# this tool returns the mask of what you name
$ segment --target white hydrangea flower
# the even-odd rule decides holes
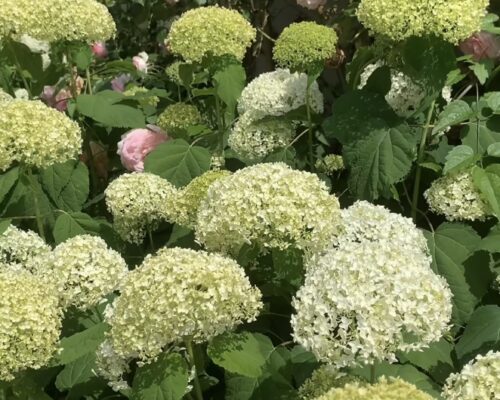
[[[12,96],[7,93],[1,88],[0,89],[0,103],[10,101],[13,99]]]
[[[51,252],[51,248],[44,241],[39,235],[32,231],[24,231],[12,225],[10,225],[0,236],[0,262],[7,268],[11,270],[18,271],[26,270],[33,273],[42,268],[45,264],[45,257]]]
[[[241,115],[239,119],[234,126],[228,140],[228,145],[244,160],[251,162],[256,162],[261,160],[276,149],[283,148],[291,143],[295,130],[295,126],[293,122],[285,120],[271,119],[256,120],[252,114],[247,112]]]
[[[243,91],[239,100],[238,109],[240,114],[251,112],[255,117],[274,116],[281,116],[306,105],[307,82],[309,77],[304,73],[291,73],[286,69],[278,69],[275,71],[261,74],[247,85]],[[321,114],[324,110],[323,96],[319,89],[317,82],[313,82],[310,88],[309,102],[312,110],[316,113]]]
[[[119,235],[126,241],[138,244],[142,243],[148,229],[154,230],[161,220],[170,220],[170,212],[173,208],[172,203],[177,196],[177,189],[166,180],[154,174],[133,172],[129,174],[124,174],[111,182],[105,192],[106,204],[114,219],[114,226]]]
[[[486,355],[479,355],[464,366],[460,373],[450,375],[446,381],[442,394],[444,400],[500,400],[500,352],[489,351]]]
[[[340,209],[338,199],[329,193],[325,184],[316,175],[306,172],[294,170],[283,163],[267,163],[256,165],[242,169],[230,176],[212,184],[198,211],[196,231],[196,239],[210,250],[237,254],[243,245],[258,244],[264,252],[268,248],[276,248],[285,249],[291,246],[304,250],[313,252],[320,251],[336,237],[341,227]]]
[[[396,361],[395,352],[425,349],[429,344],[440,339],[449,327],[452,309],[451,292],[445,280],[430,269],[431,258],[420,251],[382,240],[364,242],[344,242],[336,249],[329,250],[321,257],[312,259],[306,273],[305,282],[292,302],[297,314],[292,316],[293,337],[296,341],[315,354],[318,359],[340,368],[344,367],[369,364],[381,360]]]
[[[123,376],[131,370],[127,361],[118,355],[116,353],[110,341],[106,340],[98,347],[96,354],[96,373],[107,381],[109,386],[115,391],[118,392],[124,390],[131,389]]]
[[[59,289],[64,307],[74,306],[80,309],[84,310],[97,305],[106,296],[117,289],[125,277],[128,271],[127,265],[119,253],[109,248],[100,237],[88,235],[82,235],[71,238],[57,246],[47,260],[47,264],[38,271],[38,276],[47,281],[54,282]]]
[[[479,220],[481,221],[491,214],[491,210],[487,203],[482,199],[479,191],[475,186],[473,182],[471,171],[469,170],[454,174],[446,175],[434,181],[428,190],[424,191],[424,196],[431,210],[436,213],[444,215],[448,221],[453,221],[457,220],[461,221],[466,220],[472,221]]]

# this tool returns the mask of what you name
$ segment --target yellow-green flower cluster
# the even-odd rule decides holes
[[[114,36],[116,29],[114,20],[106,7],[95,0],[73,0],[69,2],[65,0],[45,0],[41,1],[23,0],[2,0],[2,12],[0,16],[0,37],[11,37],[16,38],[25,34],[35,39],[48,42],[69,41],[105,41]]]
[[[185,340],[193,340],[198,343],[204,342],[237,326],[245,321],[250,322],[255,319],[262,307],[260,291],[252,286],[243,269],[233,260],[220,255],[186,249],[176,248],[168,249],[164,248],[155,255],[147,257],[141,266],[129,274],[122,287],[121,294],[115,301],[112,308],[107,314],[106,322],[111,326],[108,338],[116,355],[124,359],[138,359],[147,362],[159,355],[167,345]]]
[[[183,103],[174,103],[176,104],[169,105],[159,116],[157,120],[157,125],[167,133],[173,130],[185,129],[191,126],[202,123],[202,117],[196,106]]]
[[[381,378],[376,384],[367,384],[353,383],[345,385],[343,388],[334,388],[324,395],[314,400],[433,400],[432,396],[418,389],[416,386],[398,378],[389,380],[385,378]]]
[[[165,72],[167,76],[170,80],[178,85],[182,85],[182,81],[179,72],[179,67],[184,63],[180,61],[175,61],[166,67]]]
[[[345,166],[343,158],[341,155],[330,154],[321,159],[318,159],[315,165],[317,171],[330,175],[334,174],[336,172],[344,170]]]
[[[82,141],[80,128],[77,124],[62,113],[45,105],[41,101],[16,100],[3,103],[0,107],[0,171],[8,168],[12,162],[17,161],[30,166],[44,168],[56,163],[63,162],[74,158],[80,153]]]
[[[123,240],[138,244],[142,243],[148,229],[154,230],[161,221],[170,219],[169,215],[174,208],[173,203],[177,195],[177,189],[166,180],[156,175],[148,173],[136,173],[123,174],[112,182],[105,191],[105,202],[114,219],[114,228]]]
[[[180,56],[185,60],[191,62],[201,62],[205,56],[219,57],[230,55],[241,62],[247,49],[255,39],[256,31],[246,19],[236,11],[216,6],[209,6],[191,9],[183,14],[178,20],[173,23],[167,38],[167,44],[172,52]]]
[[[287,68],[296,71],[306,72],[316,67],[322,67],[326,60],[334,59],[336,54],[336,47],[338,39],[337,34],[332,28],[312,22],[307,22],[293,23],[284,29],[275,43],[273,51],[273,58],[280,67]]]
[[[486,355],[479,355],[464,366],[460,373],[450,375],[446,381],[442,395],[445,400],[481,400],[485,399],[492,400],[496,400],[500,399],[500,352],[489,351]]]
[[[7,381],[14,379],[16,373],[28,369],[38,369],[46,365],[57,351],[61,325],[61,310],[58,305],[59,301],[55,288],[27,272],[14,273],[10,272],[0,272],[0,361],[0,380]]]
[[[45,264],[45,258],[52,250],[37,233],[30,231],[23,231],[12,225],[10,225],[0,236],[0,262],[4,267],[10,270],[19,271],[25,270],[34,273],[41,269]]]
[[[180,191],[174,205],[175,210],[174,213],[175,214],[174,219],[177,224],[194,229],[196,224],[198,210],[202,200],[206,197],[208,190],[213,183],[225,177],[230,175],[230,172],[222,170],[216,170],[212,171],[209,171],[194,179],[184,188]]]
[[[130,97],[135,97],[138,102],[143,108],[149,106],[155,108],[158,104],[160,100],[158,96],[152,95],[147,95],[149,92],[149,90],[143,87],[138,86],[134,86],[123,92],[123,95]]]
[[[447,220],[452,221],[458,220],[481,221],[491,214],[491,210],[488,204],[483,200],[479,191],[475,186],[473,182],[471,170],[461,172],[444,176],[434,181],[429,189],[424,192],[424,196],[431,210],[436,213],[444,215]]]
[[[43,280],[54,282],[58,289],[61,297],[61,303],[64,308],[71,306],[84,310],[95,306],[109,294],[116,290],[126,275],[128,270],[127,266],[120,254],[108,247],[101,237],[86,235],[80,235],[72,238],[58,245],[47,259],[47,263],[44,268],[40,268],[37,275]]]
[[[312,400],[328,392],[330,389],[335,388],[342,387],[348,383],[356,382],[360,380],[352,375],[348,375],[340,371],[335,367],[328,364],[324,364],[314,371],[310,378],[305,381],[299,389],[299,398],[303,400]]]
[[[267,119],[255,120],[251,113],[244,113],[239,119],[234,126],[228,140],[228,144],[241,159],[250,163],[257,162],[261,160],[276,149],[283,148],[290,144],[295,133],[295,126],[293,122],[285,119]]]
[[[13,99],[12,96],[11,96],[2,89],[0,87],[0,103],[9,101]]]
[[[373,33],[386,36],[395,41],[400,41],[413,36],[422,36],[434,34],[454,44],[466,39],[476,32],[480,31],[482,19],[486,13],[486,9],[489,4],[489,0],[366,0],[362,0],[357,10],[357,15],[361,23]]]
[[[207,196],[203,201],[199,209],[196,230],[196,239],[210,250],[236,254],[244,244],[257,244],[264,251],[268,248],[276,248],[285,249],[291,246],[304,250],[318,251],[330,242],[338,233],[341,223],[339,202],[335,196],[329,194],[327,187],[316,175],[292,169],[283,163],[266,163],[245,168],[224,179],[217,181],[209,188]]]

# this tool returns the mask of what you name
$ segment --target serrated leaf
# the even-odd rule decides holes
[[[99,323],[81,332],[79,332],[69,337],[61,339],[60,345],[62,349],[61,353],[56,356],[56,362],[60,365],[67,365],[90,353],[94,354],[100,344],[104,341],[105,333],[108,328],[107,324]]]
[[[500,219],[500,164],[493,164],[484,169],[475,166],[472,171],[472,175],[474,184],[479,190],[484,198],[488,203],[496,217]]]
[[[189,380],[189,374],[188,367],[183,357],[175,352],[170,354],[162,354],[155,362],[146,365],[138,369],[134,378],[130,400],[181,400],[186,392]]]
[[[294,168],[295,164],[296,150],[292,147],[285,148],[279,149],[270,154],[265,158],[263,162],[282,162]]]
[[[55,382],[56,387],[63,392],[66,390],[70,389],[74,386],[88,381],[96,375],[94,374],[96,355],[93,353],[88,353],[82,357],[66,365],[62,371],[58,375]]]
[[[453,322],[458,325],[464,325],[467,321],[472,313],[478,301],[472,293],[465,276],[465,270],[463,263],[477,248],[481,239],[479,235],[470,227],[465,225],[454,223],[444,223],[437,228],[433,233],[424,231],[432,258],[432,269],[447,280],[453,295]]]
[[[446,157],[446,161],[444,166],[443,173],[447,174],[459,171],[471,165],[476,159],[474,155],[474,150],[468,146],[460,145],[455,147],[450,151]]]
[[[214,363],[224,368],[226,371],[252,378],[257,378],[262,374],[264,366],[270,354],[275,349],[270,339],[266,336],[256,333],[242,332],[244,333],[227,333],[214,338],[210,343],[208,347],[207,353]]]
[[[146,157],[145,164],[145,170],[158,175],[166,179],[179,188],[188,184],[191,180],[209,170],[211,159],[211,153],[206,149],[199,146],[194,146],[181,139],[177,139],[166,142],[160,145]]]
[[[238,64],[229,64],[221,70],[215,73],[213,78],[215,82],[215,87],[217,95],[227,106],[231,113],[233,112],[246,82],[246,74],[242,65]]]
[[[492,227],[487,236],[483,238],[480,244],[478,249],[484,250],[493,253],[500,253],[500,225],[496,225]]]
[[[484,85],[489,77],[491,72],[492,66],[491,61],[489,60],[483,60],[485,61],[475,62],[469,66],[470,70],[474,73],[478,80],[481,85]]]
[[[62,214],[58,217],[54,226],[53,233],[54,238],[57,244],[61,243],[70,238],[87,233],[88,231],[95,232],[99,232],[99,223],[87,214],[77,212],[79,213],[66,213]]]
[[[19,168],[15,167],[4,173],[0,175],[0,204],[4,200],[7,195],[16,183],[19,177]]]
[[[438,118],[433,129],[432,133],[434,134],[438,133],[451,126],[467,121],[473,117],[474,113],[470,106],[465,102],[461,100],[456,100],[447,105],[441,113]]]

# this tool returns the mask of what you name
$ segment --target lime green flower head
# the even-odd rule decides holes
[[[184,62],[179,61],[175,61],[166,67],[165,72],[168,78],[173,82],[181,86],[182,82],[180,75],[179,68],[183,63]]]
[[[196,125],[202,123],[202,117],[196,106],[183,103],[176,103],[167,107],[162,114],[158,116],[157,124],[160,128],[168,133],[169,131],[181,129],[185,129],[190,126]]]
[[[352,383],[360,381],[360,379],[352,375],[347,375],[334,366],[329,364],[324,364],[314,371],[310,378],[305,381],[299,389],[299,398],[302,400],[312,400],[326,393],[331,389],[345,386],[348,383]]]
[[[216,6],[209,6],[192,9],[184,13],[172,26],[167,39],[167,43],[171,51],[190,62],[201,62],[205,56],[212,56],[217,57],[229,55],[241,61],[247,49],[255,39],[256,31],[246,19],[236,11]]]
[[[400,41],[412,36],[434,35],[454,44],[466,39],[476,32],[480,30],[482,19],[486,13],[486,9],[489,4],[489,0],[436,0],[432,1],[426,0],[362,0],[357,10],[357,15],[362,24],[375,34],[386,36],[395,41]]]
[[[285,28],[277,40],[274,47],[274,54],[273,58],[280,67],[303,72],[307,71],[319,65],[321,67],[326,60],[333,59],[336,54],[336,47],[338,39],[336,32],[331,28],[312,22],[302,22],[298,23],[294,23]]]

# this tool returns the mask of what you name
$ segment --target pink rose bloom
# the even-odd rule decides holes
[[[312,10],[315,10],[322,6],[326,4],[326,0],[297,0],[297,4],[303,7],[305,7]]]
[[[498,37],[488,32],[478,32],[473,35],[469,38],[462,42],[459,47],[461,51],[465,54],[470,55],[477,61],[485,59],[497,59],[500,55],[500,42]]]
[[[111,85],[113,90],[119,92],[124,92],[125,90],[126,84],[131,81],[131,76],[128,74],[122,74],[115,78],[111,81]]]
[[[148,69],[148,61],[149,57],[147,53],[146,52],[142,52],[135,56],[133,57],[132,61],[136,69],[140,72],[147,73]]]
[[[40,97],[47,105],[58,110],[62,112],[66,111],[68,104],[68,100],[72,97],[70,91],[67,89],[63,89],[56,93],[56,86],[44,86],[43,92]]]
[[[128,170],[142,172],[144,171],[144,158],[159,145],[170,139],[165,133],[160,130],[142,129],[135,129],[126,133],[122,136],[122,140],[118,144],[118,154],[120,155],[123,166]]]
[[[106,46],[104,42],[99,41],[94,43],[91,47],[91,50],[94,55],[99,59],[103,59],[107,58],[108,54],[108,51]]]

